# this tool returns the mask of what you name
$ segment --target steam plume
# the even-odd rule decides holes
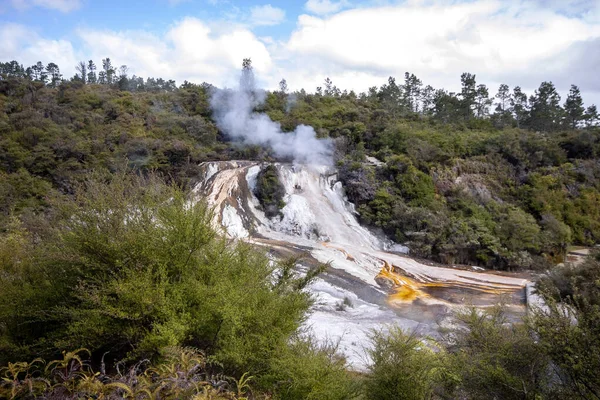
[[[333,146],[330,139],[318,139],[313,128],[306,125],[300,125],[292,132],[283,132],[279,123],[271,120],[266,113],[255,113],[253,109],[265,100],[265,92],[255,88],[254,76],[251,66],[245,61],[239,88],[235,90],[215,90],[211,98],[211,105],[217,126],[226,134],[235,139],[242,139],[244,143],[256,145],[269,146],[278,158],[293,158],[294,164],[333,165]]]

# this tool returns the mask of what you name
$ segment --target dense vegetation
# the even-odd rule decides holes
[[[53,213],[43,219],[29,221],[29,230],[15,219],[0,242],[0,366],[16,360],[55,356],[64,350],[84,348],[91,352],[92,361],[134,363],[146,359],[161,363],[163,349],[189,347],[202,350],[226,375],[240,379],[246,371],[257,377],[255,384],[276,393],[280,391],[297,391],[299,399],[324,390],[329,379],[339,385],[348,379],[342,359],[325,348],[313,345],[297,334],[312,301],[304,288],[321,269],[316,269],[301,277],[293,272],[294,260],[274,266],[265,255],[242,243],[230,243],[216,236],[210,222],[211,215],[202,202],[190,207],[181,191],[156,179],[144,180],[128,176],[118,176],[109,183],[90,181],[84,187],[76,189],[73,197],[51,199]],[[309,375],[295,364],[300,357],[313,369]],[[340,388],[340,393],[346,393],[353,385]],[[312,398],[325,398],[317,394]]]
[[[358,95],[338,89],[329,79],[313,95],[302,91],[289,94],[284,80],[279,91],[268,93],[266,101],[257,111],[265,111],[287,131],[302,123],[314,126],[319,136],[336,140],[338,168],[350,199],[356,204],[363,223],[379,228],[396,241],[408,244],[413,254],[446,263],[474,264],[499,269],[541,268],[562,260],[569,245],[595,245],[600,237],[600,131],[596,106],[585,108],[578,88],[573,86],[563,106],[553,84],[545,81],[529,99],[518,86],[512,91],[504,84],[492,99],[486,85],[477,85],[474,74],[461,75],[462,92],[455,94],[425,86],[413,74],[406,74],[403,85],[390,78],[387,84]],[[205,160],[241,158],[272,160],[269,149],[228,143],[212,122],[209,101],[212,86],[186,83],[177,88],[173,81],[128,77],[126,66],[116,69],[106,58],[98,75],[92,61],[78,65],[78,74],[68,82],[61,80],[59,66],[38,64],[25,69],[16,61],[0,64],[0,166],[2,175],[0,209],[4,219],[12,212],[20,214],[45,210],[45,197],[49,192],[72,193],[72,186],[90,172],[107,175],[128,170],[154,171],[182,185],[196,176],[198,162]],[[281,205],[274,174],[264,175],[264,206],[272,216]],[[365,156],[376,156],[382,163],[365,163]]]
[[[531,313],[522,323],[509,323],[501,308],[486,311],[468,310],[456,316],[458,322],[439,342],[425,341],[396,329],[373,333],[370,370],[361,374],[350,372],[334,344],[317,345],[298,330],[313,300],[304,289],[319,269],[302,278],[293,272],[294,260],[274,265],[256,249],[219,238],[210,226],[210,212],[201,202],[190,207],[186,192],[203,160],[243,158],[273,160],[269,149],[230,143],[211,121],[210,86],[127,76],[126,66],[116,70],[106,58],[98,75],[93,63],[80,63],[77,77],[64,81],[56,64],[22,67],[18,62],[0,63],[0,357],[1,398],[165,398],[390,399],[501,399],[600,399],[600,317],[600,256],[596,254],[581,265],[558,268],[537,285],[548,307]],[[518,88],[500,87],[493,114],[487,87],[476,84],[474,75],[464,74],[459,95],[425,86],[408,73],[403,85],[390,82],[361,95],[337,89],[330,80],[314,94],[287,92],[284,81],[260,108],[289,131],[301,123],[314,126],[319,136],[333,138],[337,147],[336,163],[350,199],[357,204],[361,220],[408,244],[415,254],[450,263],[473,263],[501,269],[544,267],[562,260],[569,244],[596,244],[600,235],[600,137],[596,107],[585,108],[575,86],[562,107],[553,84],[545,81],[530,99]],[[256,188],[275,214],[282,201],[275,168],[266,168]]]
[[[285,205],[283,198],[285,194],[285,189],[279,179],[279,173],[277,169],[274,165],[270,164],[261,169],[261,170],[257,175],[254,193],[261,205],[267,217],[271,218],[280,214],[280,209],[284,207]]]
[[[377,400],[400,399],[414,400],[431,399],[600,399],[600,379],[598,375],[600,343],[599,327],[600,257],[599,253],[582,264],[560,270],[538,285],[539,292],[547,302],[548,308],[535,310],[522,322],[509,322],[501,306],[484,312],[468,308],[456,315],[456,323],[439,342],[425,341],[395,328],[373,333],[370,354],[372,361],[367,372],[361,374],[348,372],[343,358],[336,354],[335,346],[315,346],[310,340],[295,338],[270,354],[268,370],[252,370],[255,375],[234,372],[224,373],[229,364],[217,362],[215,358],[196,349],[176,347],[161,348],[154,360],[127,359],[118,363],[115,369],[108,369],[102,356],[96,373],[86,350],[63,353],[62,357],[47,364],[39,358],[30,362],[10,363],[0,371],[4,379],[0,385],[0,396],[7,398],[81,398],[86,395],[95,398],[184,398],[207,399],[368,399]],[[256,332],[260,335],[273,337],[272,332]],[[97,338],[110,337],[100,330]],[[254,334],[248,341],[257,339]]]
[[[414,254],[446,263],[474,264],[499,269],[513,269],[543,267],[562,260],[569,244],[594,245],[600,239],[600,129],[596,126],[597,114],[594,105],[585,110],[577,86],[572,88],[564,108],[559,105],[560,97],[551,83],[544,82],[529,100],[518,87],[511,93],[504,84],[496,95],[495,112],[489,113],[493,102],[483,85],[475,86],[475,76],[468,74],[462,76],[462,93],[454,94],[422,86],[414,76],[407,74],[404,84],[398,85],[391,77],[389,83],[359,95],[340,91],[327,79],[325,89],[314,94],[276,92],[269,95],[264,109],[287,130],[301,123],[313,125],[320,136],[335,138],[338,145],[338,168],[350,200],[356,204],[363,223],[380,228],[394,240],[408,244]],[[364,163],[364,156],[377,157],[382,163]]]

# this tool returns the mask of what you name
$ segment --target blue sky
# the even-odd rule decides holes
[[[413,72],[427,84],[452,90],[458,89],[460,72],[472,72],[495,93],[498,84],[520,85],[531,93],[544,80],[552,80],[564,94],[572,83],[577,84],[590,101],[600,100],[600,84],[596,70],[600,64],[600,0],[316,0],[294,1],[162,0],[135,1],[95,0],[0,0],[0,61],[16,59],[28,65],[38,61],[58,63],[65,76],[73,76],[77,60],[94,59],[98,65],[102,58],[110,57],[116,65],[127,64],[132,74],[196,81],[207,81],[221,86],[235,84],[242,57],[252,57],[261,84],[269,88],[275,87],[281,78],[286,78],[291,89],[305,88],[311,92],[329,76],[338,87],[362,91],[373,85],[382,85],[389,75],[401,80],[405,71]]]
[[[225,20],[232,19],[236,16],[249,15],[253,7],[262,6],[267,3],[258,1],[219,1],[197,0],[172,1],[166,0],[133,1],[125,0],[101,0],[95,1],[85,0],[74,2],[55,2],[59,4],[76,4],[69,12],[61,11],[60,5],[55,8],[35,6],[35,2],[4,0],[7,4],[3,8],[0,17],[3,22],[14,22],[34,27],[40,34],[58,37],[69,35],[73,28],[86,26],[104,29],[119,30],[124,28],[131,29],[144,29],[154,31],[158,33],[166,31],[173,22],[184,17],[191,16],[206,20]],[[265,34],[282,36],[290,33],[294,26],[296,17],[303,12],[304,2],[272,2],[268,3],[285,11],[287,17],[278,25],[257,28],[259,34]]]

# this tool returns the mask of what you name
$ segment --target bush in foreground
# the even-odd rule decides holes
[[[374,332],[371,339],[373,346],[369,353],[372,359],[369,374],[366,379],[365,388],[366,398],[372,400],[380,400],[391,399],[406,400],[431,399],[435,386],[438,381],[439,369],[439,356],[432,351],[415,335],[408,334],[396,326],[387,332],[379,331]]]
[[[116,178],[110,183],[89,182],[75,194],[74,199],[54,200],[54,215],[41,234],[35,235],[16,222],[9,233],[0,239],[0,350],[0,363],[36,357],[54,357],[62,351],[84,347],[90,350],[94,359],[107,352],[109,358],[130,360],[157,359],[162,349],[173,346],[190,346],[200,349],[223,365],[226,373],[239,378],[243,373],[261,374],[272,369],[273,357],[286,350],[290,338],[301,324],[312,301],[310,296],[304,289],[314,276],[298,277],[293,273],[293,261],[273,266],[264,254],[243,243],[232,243],[218,237],[211,227],[212,212],[202,203],[191,204],[179,189],[166,185],[157,179],[145,180],[126,176]]]

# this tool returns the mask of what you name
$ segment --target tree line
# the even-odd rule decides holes
[[[529,98],[519,85],[511,90],[508,84],[501,84],[496,94],[491,97],[489,88],[484,84],[477,84],[476,74],[466,73],[461,74],[461,90],[457,93],[434,88],[430,85],[426,85],[414,74],[406,72],[403,83],[398,83],[394,77],[389,77],[387,83],[378,88],[374,86],[357,96],[354,91],[340,90],[329,77],[325,79],[324,86],[316,87],[316,96],[339,97],[348,96],[364,100],[375,99],[387,110],[396,116],[404,116],[414,114],[433,117],[444,122],[459,122],[475,120],[490,120],[497,129],[510,126],[548,132],[568,128],[573,129],[596,126],[600,118],[595,104],[585,108],[579,87],[572,84],[565,102],[561,105],[561,97],[553,83],[548,81],[543,81]],[[287,90],[287,83],[284,78],[280,83],[280,92]]]
[[[137,91],[165,91],[169,92],[176,89],[176,84],[174,80],[165,80],[162,78],[155,78],[149,77],[145,80],[141,77],[134,75],[130,77],[128,75],[129,68],[125,64],[118,67],[114,65],[109,57],[102,59],[100,70],[93,60],[85,61],[80,61],[75,67],[77,72],[71,79],[65,79],[61,73],[58,65],[52,62],[45,65],[40,61],[33,65],[26,68],[19,61],[0,62],[0,78],[4,79],[11,78],[23,78],[42,83],[51,87],[56,87],[63,82],[80,82],[84,84],[90,84],[113,85],[117,87],[121,90],[136,92]]]
[[[465,72],[461,76],[461,90],[457,93],[423,84],[422,80],[412,73],[406,72],[403,83],[398,83],[394,77],[389,77],[387,83],[378,88],[374,86],[358,95],[353,91],[342,90],[335,86],[329,77],[325,79],[324,86],[317,87],[315,92],[316,96],[335,97],[348,96],[365,100],[375,98],[380,102],[383,107],[394,115],[404,116],[414,114],[432,117],[445,122],[468,122],[474,120],[489,120],[496,128],[515,127],[547,132],[557,131],[564,128],[573,129],[596,126],[600,119],[596,105],[592,104],[586,108],[579,87],[573,84],[562,106],[561,97],[553,82],[543,81],[533,95],[527,96],[520,86],[516,86],[511,90],[508,84],[501,84],[495,95],[491,96],[489,88],[484,84],[477,84],[475,74]],[[129,68],[125,65],[116,68],[109,57],[102,59],[100,70],[93,60],[79,62],[76,66],[77,73],[68,80],[91,84],[116,85],[120,90],[134,91],[172,91],[178,88],[175,81],[149,77],[145,80],[141,77],[128,75]],[[7,62],[0,62],[0,77],[5,79],[10,77],[25,78],[54,87],[65,81],[58,65],[52,61],[45,66],[41,61],[26,68],[16,60]],[[287,90],[287,81],[283,78],[279,85],[280,92],[285,94]],[[190,85],[186,80],[182,86]],[[299,93],[306,94],[303,88]]]

